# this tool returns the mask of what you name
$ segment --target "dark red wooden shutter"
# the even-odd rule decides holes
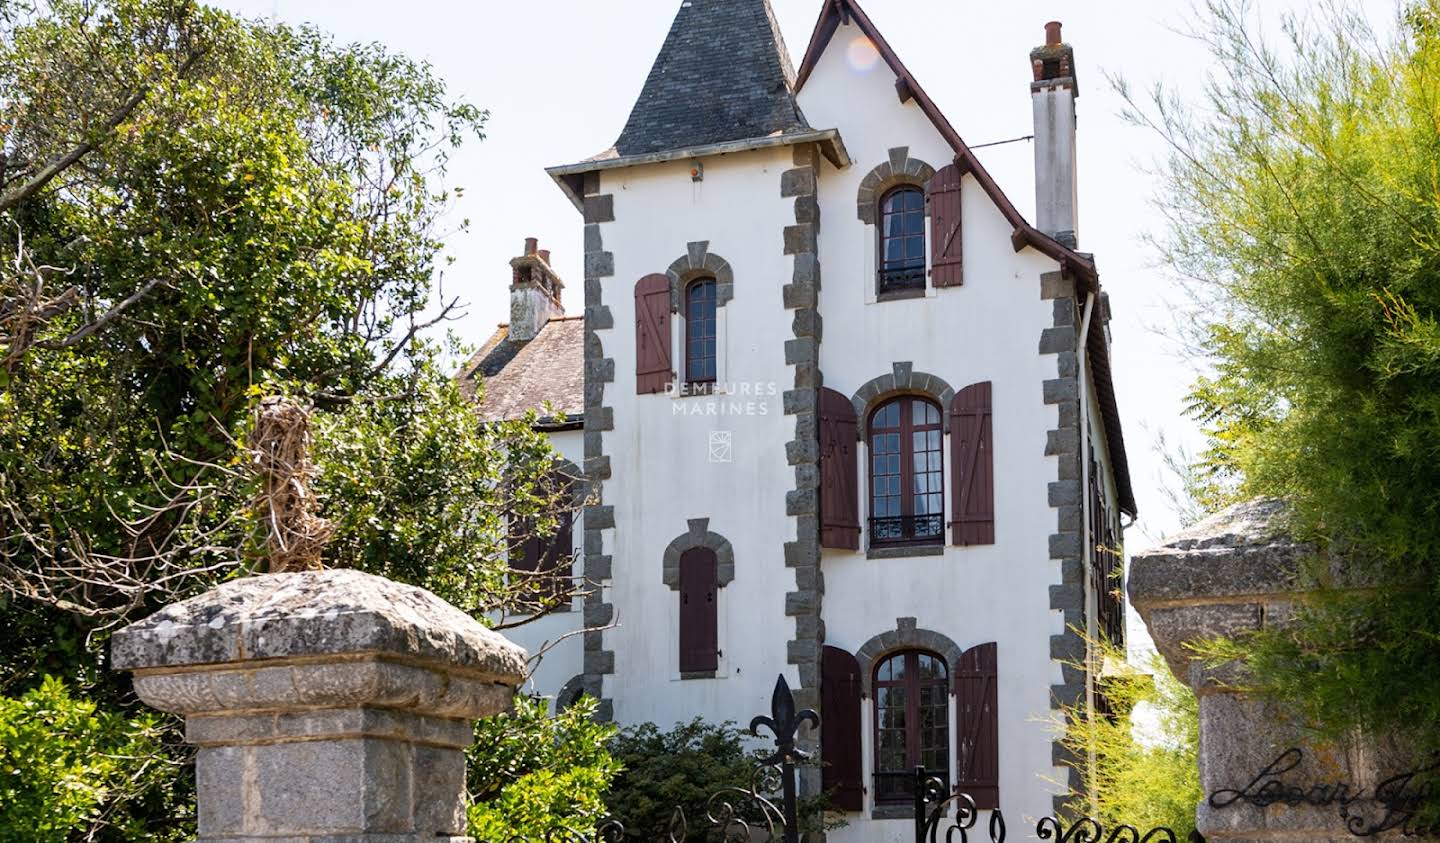
[[[670,283],[667,275],[653,274],[640,278],[635,287],[637,394],[664,392],[674,379],[672,364]]]
[[[958,738],[957,745],[957,789],[973,798],[979,809],[994,809],[999,807],[998,781],[999,775],[998,683],[997,648],[995,643],[985,643],[972,648],[963,654],[955,670]]]
[[[863,690],[858,662],[850,652],[826,645],[822,652],[821,677],[821,703],[822,725],[821,738],[823,791],[830,793],[830,808],[846,811],[863,811],[864,782],[861,743],[861,710]]]
[[[718,670],[718,637],[717,614],[718,564],[714,551],[704,548],[693,548],[683,552],[680,561],[680,590],[679,669],[683,672],[705,672]]]
[[[573,574],[573,512],[565,512],[558,515],[559,522],[553,536],[543,540],[545,544],[545,552],[539,570],[545,574],[543,593],[546,597],[553,598],[563,595],[569,588]]]
[[[821,545],[825,547],[858,550],[860,530],[859,518],[856,444],[858,437],[857,415],[849,398],[831,389],[818,389],[819,415]]]
[[[951,405],[953,500],[952,542],[957,545],[994,544],[994,502],[992,396],[991,382],[985,382],[966,387],[956,394]]]
[[[951,164],[936,172],[926,187],[927,202],[930,208],[932,265],[931,274],[933,287],[959,286],[963,284],[963,243],[961,219],[961,185],[963,173],[958,166]]]
[[[535,534],[533,522],[526,519],[517,521],[510,540],[509,565],[511,570],[520,573],[533,574],[539,570],[543,547],[543,540]]]

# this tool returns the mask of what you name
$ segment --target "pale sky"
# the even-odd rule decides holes
[[[1165,151],[1156,135],[1121,122],[1121,104],[1104,74],[1121,74],[1141,91],[1162,80],[1187,99],[1198,99],[1210,59],[1200,46],[1180,33],[1191,19],[1191,0],[860,0],[863,6],[923,86],[971,146],[1031,134],[1029,49],[1043,42],[1043,23],[1059,18],[1076,55],[1079,97],[1080,249],[1094,253],[1113,306],[1114,378],[1141,521],[1127,533],[1127,551],[1139,551],[1174,529],[1175,519],[1161,491],[1163,471],[1154,441],[1161,431],[1173,442],[1196,444],[1195,426],[1182,416],[1181,399],[1195,372],[1166,333],[1182,291],[1140,236],[1160,224],[1152,208],[1153,180],[1143,169]],[[469,218],[471,230],[446,239],[456,263],[444,272],[444,292],[469,302],[468,316],[455,326],[470,344],[479,344],[508,316],[509,259],[519,253],[525,236],[538,236],[568,285],[564,304],[573,315],[583,310],[581,218],[542,169],[550,165],[573,163],[609,147],[618,136],[681,0],[526,0],[519,2],[432,0],[217,0],[242,15],[316,24],[342,41],[373,41],[431,64],[453,93],[491,111],[487,141],[470,144],[453,158],[450,181],[467,189],[453,219]],[[1033,149],[1025,142],[978,150],[977,154],[1020,211],[1033,221]],[[794,63],[802,56],[823,0],[772,0]],[[1268,15],[1302,0],[1258,0]],[[1393,0],[1364,0],[1384,17]]]

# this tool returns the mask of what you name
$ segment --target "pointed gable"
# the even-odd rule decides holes
[[[797,94],[801,92],[841,26],[854,25],[870,42],[896,78],[895,95],[901,103],[918,107],[953,151],[955,165],[962,176],[972,177],[1012,227],[1011,242],[1017,252],[1030,247],[1058,262],[1065,269],[1074,273],[1084,282],[1086,291],[1101,297],[1099,274],[1092,256],[1072,249],[1043,233],[1025,220],[942,112],[911,73],[860,5],[860,0],[825,0],[792,89]],[[1122,509],[1133,516],[1136,508],[1110,370],[1110,349],[1104,330],[1091,330],[1088,337],[1088,358],[1093,374]]]
[[[614,150],[620,156],[643,155],[809,129],[792,93],[794,73],[769,0],[684,0]]]

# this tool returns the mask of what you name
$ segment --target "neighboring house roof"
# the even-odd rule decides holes
[[[627,157],[810,129],[791,92],[794,72],[769,0],[689,0],[682,5],[614,149],[614,155]]]
[[[1087,291],[1095,295],[1098,308],[1102,302],[1098,271],[1091,255],[1075,251],[1035,228],[1025,220],[954,128],[909,71],[856,0],[826,0],[796,78],[793,91],[800,93],[841,23],[853,22],[870,40],[897,78],[896,93],[902,102],[913,100],[955,152],[955,162],[963,172],[971,174],[1012,226],[1012,244],[1017,252],[1029,246],[1054,259],[1085,282]],[[1137,513],[1111,374],[1109,347],[1101,319],[1096,319],[1087,338],[1087,354],[1093,374],[1122,510],[1133,516]]]
[[[461,389],[471,397],[480,396],[476,411],[484,422],[521,419],[532,409],[540,414],[542,426],[576,426],[582,421],[584,408],[583,317],[552,318],[531,341],[522,343],[509,340],[508,326],[503,325],[465,365],[457,376]],[[565,421],[560,423],[555,414],[564,414]]]

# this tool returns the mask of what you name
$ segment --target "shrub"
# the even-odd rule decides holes
[[[61,680],[47,676],[40,686],[15,697],[0,697],[0,839],[63,843],[68,840],[179,841],[189,836],[189,818],[173,799],[149,813],[132,811],[145,794],[151,796],[174,777],[177,764],[162,740],[163,720],[152,715],[127,716],[99,710],[93,702],[73,696]],[[166,813],[174,822],[155,822]]]
[[[1195,829],[1196,806],[1203,800],[1198,771],[1198,702],[1193,692],[1172,675],[1163,658],[1153,653],[1144,672],[1130,668],[1100,680],[1109,712],[1067,708],[1064,743],[1080,765],[1086,792],[1071,793],[1070,807],[1077,815],[1095,814],[1108,828],[1121,823],[1135,826],[1143,832],[1158,826],[1169,827],[1182,841]],[[1123,650],[1101,645],[1107,662],[1125,664]]]
[[[518,696],[511,712],[480,721],[475,729],[476,741],[469,752],[469,787],[473,803],[468,814],[471,834],[478,840],[499,843],[511,840],[545,840],[548,835],[571,831],[588,834],[607,813],[603,796],[620,767],[606,747],[616,728],[593,720],[596,702],[587,696],[553,717],[547,714],[547,701]]]

